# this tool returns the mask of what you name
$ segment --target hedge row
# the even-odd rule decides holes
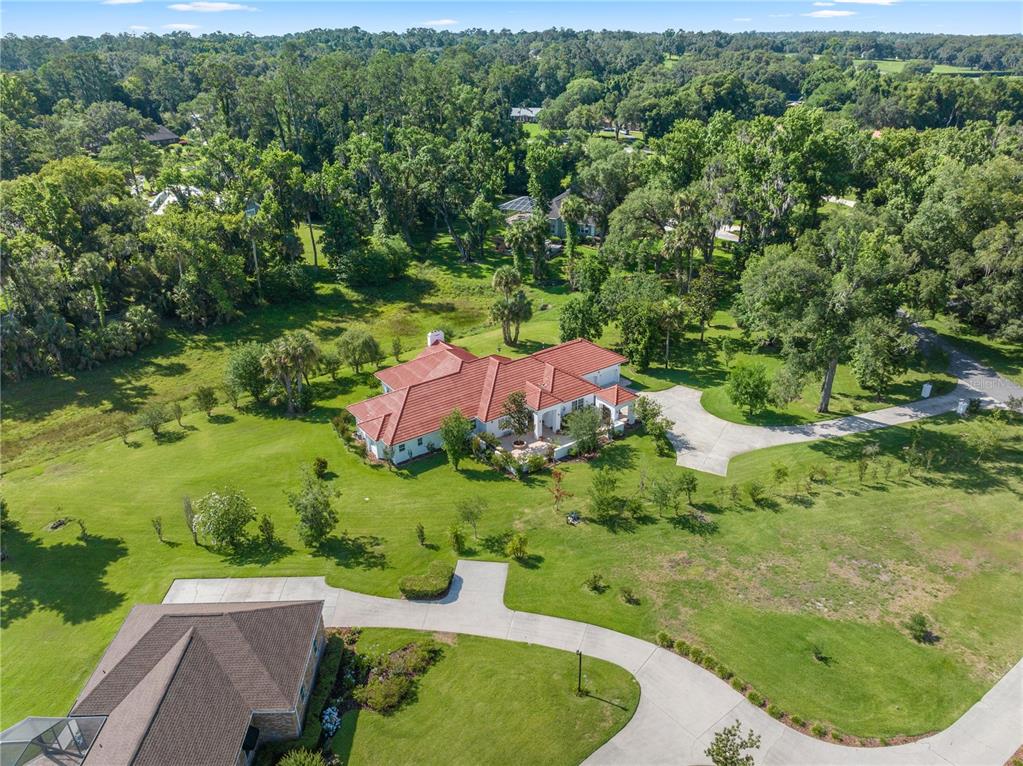
[[[447,593],[453,577],[454,569],[452,565],[443,561],[435,560],[429,566],[426,573],[422,575],[411,575],[403,577],[399,583],[399,589],[404,597],[408,599],[427,599],[440,597]]]
[[[329,635],[326,641],[326,647],[318,669],[314,688],[310,696],[302,732],[299,738],[292,740],[266,743],[260,746],[256,761],[256,766],[272,766],[287,752],[297,749],[318,750],[322,731],[322,713],[338,674],[344,648],[342,639],[335,635]]]

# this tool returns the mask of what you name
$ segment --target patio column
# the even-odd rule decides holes
[[[533,412],[534,422],[534,434],[537,439],[541,438],[543,433],[542,430],[542,417],[540,413],[536,411]]]
[[[627,420],[630,425],[635,423],[635,409],[634,402],[630,402],[627,407]]]
[[[560,406],[554,410],[554,423],[553,430],[556,432],[561,429],[562,415],[561,408]]]

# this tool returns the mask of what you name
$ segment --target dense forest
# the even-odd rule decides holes
[[[323,255],[339,279],[357,288],[403,278],[409,261],[439,235],[450,236],[461,259],[472,261],[502,233],[518,280],[564,279],[576,293],[562,313],[563,334],[594,337],[609,322],[620,327],[624,353],[644,367],[680,325],[706,323],[726,275],[742,286],[732,308],[745,327],[782,348],[792,391],[808,373],[822,375],[825,390],[838,362],[851,360],[866,381],[889,378],[907,352],[905,314],[947,313],[998,338],[1023,342],[1023,78],[1023,46],[1018,35],[982,37],[851,33],[783,34],[429,31],[377,35],[351,28],[273,37],[179,34],[60,39],[4,37],[0,66],[2,365],[6,379],[84,369],[136,351],[171,321],[198,328],[236,320],[252,305],[306,300],[313,290],[296,230],[321,223]],[[563,270],[550,273],[545,215],[505,227],[495,206],[509,195],[527,193],[545,206],[564,189],[571,193],[560,209],[568,229]],[[737,233],[729,276],[710,265],[717,230],[726,225]],[[589,217],[605,232],[596,254],[577,255],[573,224]],[[507,326],[531,311],[521,293],[508,289],[491,314]],[[542,106],[538,129],[528,133],[510,117],[515,106]],[[183,138],[164,148],[145,139],[163,124]],[[857,199],[856,208],[823,209],[831,195]],[[887,58],[903,62],[898,72],[877,66]],[[952,74],[933,71],[938,64],[971,70]]]

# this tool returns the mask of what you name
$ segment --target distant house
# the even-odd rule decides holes
[[[16,750],[24,753],[10,762],[25,763],[26,755],[44,755],[47,763],[80,764],[87,766],[158,766],[164,764],[201,764],[205,766],[244,766],[251,763],[259,742],[298,737],[325,642],[321,600],[296,602],[137,605],[130,612],[66,718],[29,718],[0,734],[5,757]]]
[[[158,125],[156,130],[152,133],[142,136],[147,141],[161,147],[172,145],[180,142],[181,138],[166,127],[162,125]]]
[[[506,214],[506,220],[510,223],[527,217],[531,215],[535,206],[535,200],[528,196],[520,196],[499,205],[499,210]],[[567,190],[552,199],[547,216],[551,234],[563,238],[565,234],[565,225],[561,215],[561,208],[562,204],[569,194]],[[581,236],[590,238],[603,235],[594,217],[588,216],[577,225],[577,231]]]
[[[532,123],[537,121],[540,112],[542,107],[514,107],[510,109],[512,121],[524,123]]]
[[[502,426],[502,406],[511,392],[523,392],[533,419],[531,438],[554,445],[557,459],[566,456],[573,443],[560,435],[564,416],[584,406],[601,407],[608,425],[619,430],[635,420],[634,401],[638,395],[621,384],[620,366],[626,359],[585,339],[572,340],[515,360],[495,354],[480,358],[464,349],[446,342],[442,331],[429,333],[426,346],[415,359],[377,372],[385,393],[348,406],[348,411],[355,417],[358,436],[372,455],[398,463],[443,447],[439,431],[442,420],[456,409],[473,422],[476,433],[485,431],[497,437],[510,435],[510,430]]]

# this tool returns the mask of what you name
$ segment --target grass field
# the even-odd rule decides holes
[[[896,59],[854,59],[854,64],[861,66],[867,63],[872,63],[876,65],[879,71],[888,74],[897,74],[903,71],[909,61]],[[931,70],[932,74],[965,75],[978,76],[984,74],[998,75],[1002,73],[995,71],[988,72],[972,67],[966,67],[941,64],[934,64]]]
[[[420,679],[415,701],[387,717],[368,710],[347,712],[331,745],[344,764],[355,766],[414,764],[474,765],[488,763],[547,764],[569,766],[581,762],[629,721],[638,703],[639,686],[629,673],[620,667],[590,657],[585,659],[583,684],[590,696],[576,697],[576,656],[568,652],[478,637],[440,635],[445,644],[443,657]],[[372,654],[392,651],[426,635],[409,630],[363,630],[357,650]]]
[[[1001,341],[982,335],[975,334],[959,323],[951,321],[948,317],[940,317],[924,323],[944,338],[1005,377],[1023,385],[1023,345]]]
[[[518,483],[471,462],[458,474],[436,456],[395,472],[369,466],[343,449],[327,421],[345,405],[380,390],[370,374],[315,381],[318,408],[302,418],[286,419],[278,411],[220,406],[212,420],[192,411],[156,444],[148,433],[134,433],[128,446],[112,437],[112,413],[129,412],[145,400],[186,398],[198,383],[218,381],[228,343],[241,338],[268,338],[286,328],[309,327],[324,344],[355,320],[367,323],[385,341],[398,334],[415,347],[440,322],[468,334],[459,341],[480,354],[497,350],[501,333],[485,321],[494,256],[478,265],[459,266],[442,247],[413,269],[409,284],[375,293],[357,294],[321,278],[316,299],[305,305],[254,310],[246,321],[200,334],[177,330],[139,357],[59,380],[39,379],[4,387],[4,494],[17,527],[3,533],[9,558],[3,569],[1,726],[27,715],[65,713],[132,603],[160,601],[174,577],[325,575],[332,584],[394,597],[399,579],[439,557],[454,559],[445,542],[454,497],[484,497],[489,508],[467,556],[499,560],[506,533],[520,529],[529,535],[530,566],[512,565],[507,600],[510,607],[581,619],[650,639],[663,628],[703,646],[785,709],[863,736],[922,732],[947,726],[1017,659],[1023,625],[1006,606],[1022,600],[1023,523],[1018,514],[1023,488],[1022,425],[1003,426],[1013,438],[989,463],[977,466],[959,437],[979,424],[939,418],[920,427],[935,456],[934,470],[911,477],[900,472],[911,429],[900,428],[834,442],[769,449],[734,459],[727,480],[702,474],[695,501],[711,522],[695,531],[652,510],[632,527],[613,532],[593,522],[570,528],[551,508],[545,476]],[[255,545],[230,555],[193,546],[182,521],[181,500],[226,485],[238,487],[275,521],[281,544],[270,552]],[[297,486],[302,468],[318,455],[328,458],[340,496],[341,532],[319,551],[308,551],[299,541],[284,493]],[[639,387],[664,387],[678,381],[704,389],[711,406],[729,416],[714,396],[726,376],[718,340],[736,333],[727,316],[718,315],[704,345],[692,338],[676,350],[677,369],[625,370]],[[600,465],[619,466],[626,494],[657,474],[677,470],[648,438],[635,435],[613,445],[597,463],[567,466],[568,508],[583,512],[592,471]],[[782,484],[764,510],[726,501],[717,489],[759,481],[769,485],[776,463],[804,476],[811,463],[826,466],[833,478],[807,493]],[[523,331],[525,351],[557,340],[557,309],[566,293],[556,286],[529,288],[538,311]],[[933,618],[942,641],[932,647],[912,643],[901,624],[917,609]],[[853,467],[868,440],[885,449],[862,484]],[[868,407],[840,369],[837,403]],[[596,571],[613,586],[599,597],[582,585]],[[822,643],[835,662],[824,667],[807,652],[810,642]],[[86,534],[73,522],[51,532],[46,526],[61,516],[82,520]],[[618,595],[623,585],[635,589],[641,604],[628,606]],[[424,523],[431,549],[415,542],[415,523]],[[150,521],[162,517],[168,542],[158,542]]]

